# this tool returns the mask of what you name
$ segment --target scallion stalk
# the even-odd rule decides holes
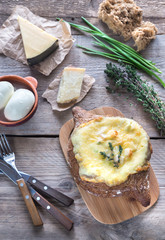
[[[106,49],[106,51],[110,52],[110,53],[98,51],[96,50],[77,45],[78,47],[82,48],[84,53],[85,53],[102,56],[110,59],[118,61],[121,60],[126,63],[132,65],[137,68],[146,72],[149,76],[153,76],[160,82],[163,87],[165,87],[165,82],[154,72],[161,73],[161,72],[151,61],[144,58],[132,48],[129,46],[114,39],[110,37],[92,24],[86,19],[82,17],[83,20],[89,27],[68,22],[71,26],[75,28],[84,32],[86,32],[92,35],[92,36],[96,41],[93,43],[97,46]],[[101,39],[107,43],[108,43],[108,45],[101,41],[100,39]],[[58,20],[60,20],[59,17]]]

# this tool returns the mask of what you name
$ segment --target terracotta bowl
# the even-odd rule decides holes
[[[24,78],[16,75],[8,75],[4,76],[0,76],[0,81],[7,81],[11,83],[20,83],[26,87],[34,93],[35,98],[35,102],[32,109],[31,110],[25,117],[17,121],[7,121],[9,120],[3,121],[0,118],[0,123],[1,125],[10,126],[15,126],[21,124],[25,122],[31,118],[35,112],[37,108],[38,102],[38,94],[36,89],[38,84],[37,80],[34,78],[30,76]]]

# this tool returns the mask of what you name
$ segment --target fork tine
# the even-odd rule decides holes
[[[8,155],[10,153],[8,149],[8,147],[4,138],[4,134],[1,134],[1,145],[0,143],[3,153],[3,155]],[[7,139],[6,138],[6,140],[7,140]]]
[[[1,133],[0,138],[0,146],[2,154],[5,155],[6,153],[3,143],[3,138]]]
[[[1,147],[1,141],[0,143],[0,157],[3,158],[3,153]]]
[[[7,152],[12,153],[12,151],[8,141],[5,134],[2,134],[4,138],[4,142],[5,142],[7,147],[9,151]]]

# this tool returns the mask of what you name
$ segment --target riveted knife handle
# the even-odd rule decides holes
[[[74,201],[73,199],[62,193],[57,190],[50,187],[46,184],[40,181],[32,176],[30,176],[27,182],[31,184],[34,187],[40,190],[41,192],[46,194],[46,195],[55,199],[67,206],[70,206]]]
[[[32,196],[34,200],[36,200],[38,204],[42,206],[44,208],[60,222],[67,230],[71,230],[72,226],[73,226],[73,222],[67,217],[58,209],[49,202],[42,196],[37,192]]]
[[[34,203],[30,193],[26,184],[23,178],[22,178],[18,180],[17,179],[17,183],[20,190],[22,194],[24,200],[26,204],[28,210],[32,219],[33,223],[35,226],[39,226],[43,225],[43,223],[38,211]]]

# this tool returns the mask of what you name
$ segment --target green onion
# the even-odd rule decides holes
[[[83,20],[89,27],[68,22],[71,26],[77,29],[87,33],[91,34],[94,39],[95,39],[94,44],[98,47],[100,47],[106,50],[107,52],[98,51],[94,49],[87,48],[79,45],[77,45],[77,47],[82,48],[84,53],[102,56],[113,60],[120,61],[132,65],[137,68],[146,72],[149,76],[153,76],[161,83],[164,88],[165,86],[165,82],[155,73],[163,73],[154,65],[156,64],[151,62],[151,61],[144,58],[132,48],[129,46],[114,39],[110,37],[92,24],[86,19],[82,17]],[[101,39],[107,43],[108,44],[106,44],[100,40]],[[58,17],[57,20],[61,20]]]

